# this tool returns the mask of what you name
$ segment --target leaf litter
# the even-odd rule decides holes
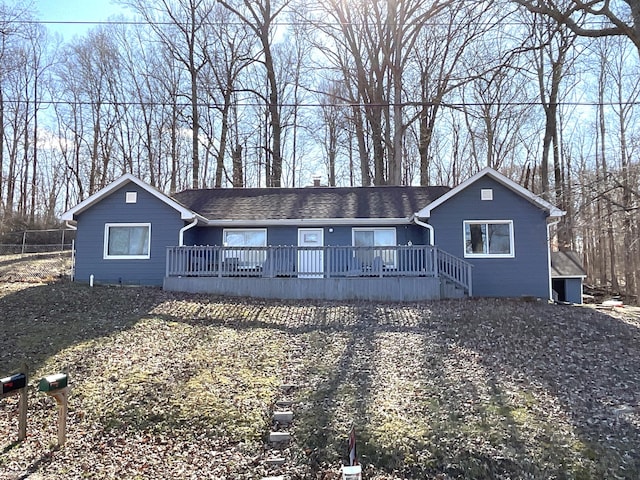
[[[31,366],[28,440],[17,445],[17,397],[0,400],[0,430],[8,433],[0,444],[0,479],[111,478],[259,479],[276,472],[290,479],[339,479],[340,466],[345,462],[347,432],[355,426],[359,458],[367,479],[640,478],[640,363],[640,324],[636,315],[518,300],[478,299],[411,304],[281,302],[176,294],[150,288],[89,287],[56,282],[44,285],[0,284],[1,326],[5,336],[0,356],[0,375],[16,371],[24,360]],[[276,470],[265,464],[270,417],[283,383],[295,384],[291,444],[282,451],[288,461]],[[38,377],[69,368],[72,386],[66,446],[57,450],[54,401],[35,391]]]

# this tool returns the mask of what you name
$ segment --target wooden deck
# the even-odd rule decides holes
[[[472,295],[471,265],[432,246],[356,247],[347,246],[309,247],[283,246],[253,247],[183,246],[168,248],[164,288],[168,290],[236,296],[248,296],[262,298],[348,300],[416,301],[468,296]]]

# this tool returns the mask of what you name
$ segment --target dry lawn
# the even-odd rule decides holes
[[[0,284],[0,376],[15,372],[25,360],[31,369],[28,439],[17,444],[17,398],[0,399],[0,479],[153,478],[202,479],[256,479],[281,473],[288,479],[335,479],[346,456],[346,437],[352,424],[356,427],[359,456],[367,479],[549,479],[640,478],[640,323],[631,311],[600,312],[588,307],[554,306],[536,302],[482,299],[414,304],[283,303],[174,294],[147,288],[90,287],[65,283],[44,284]],[[283,382],[300,385],[290,394],[294,404],[293,442],[283,451],[288,463],[280,469],[266,466],[271,413]],[[72,386],[66,447],[56,450],[55,402],[35,390],[39,377],[69,368]]]

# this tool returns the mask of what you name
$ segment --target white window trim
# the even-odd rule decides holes
[[[395,247],[397,244],[397,231],[396,227],[352,227],[352,246],[356,247],[355,246],[355,233],[361,231],[375,231],[389,231],[393,232],[393,242],[391,245],[381,246],[379,248],[391,247]],[[396,256],[396,252],[394,249],[391,253],[391,258],[387,259],[383,266],[387,268],[396,268],[397,262]],[[376,248],[374,240],[374,245],[371,246],[371,248]],[[374,237],[375,239],[375,232]]]
[[[223,229],[222,240],[223,246],[227,246],[225,241],[227,233],[230,232],[236,233],[239,232],[264,232],[265,244],[261,246],[267,246],[267,228],[230,228],[228,229]]]
[[[260,245],[259,247],[266,247],[268,243],[267,235],[268,233],[266,228],[231,228],[227,229],[223,229],[222,238],[222,243],[225,248],[224,255],[225,259],[237,257],[240,261],[239,268],[256,268],[264,262],[266,258],[266,249],[261,254],[255,255],[251,255],[250,259],[245,256],[245,251],[234,251],[233,248],[250,248],[251,246],[247,245],[243,246],[227,245],[226,238],[228,232],[238,233],[239,232],[264,232],[264,245]]]
[[[463,248],[464,258],[515,258],[515,249],[513,220],[465,220],[463,223],[462,233],[463,241]],[[509,228],[510,246],[510,254],[471,253],[467,253],[466,248],[466,224],[507,224],[511,227]]]
[[[395,246],[397,241],[397,232],[395,227],[352,227],[352,246],[355,246],[355,233],[359,231],[392,231],[394,239],[393,240],[393,245],[389,246]]]
[[[104,233],[103,259],[108,260],[130,260],[149,259],[151,250],[151,223],[106,223]],[[148,227],[149,232],[147,248],[147,255],[108,255],[109,237],[109,229],[112,227]]]

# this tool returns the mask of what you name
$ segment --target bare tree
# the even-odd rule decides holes
[[[288,166],[283,173],[285,184],[295,187],[299,185],[304,170],[309,168],[315,169],[314,162],[302,162],[305,157],[306,140],[310,137],[309,133],[312,129],[304,106],[308,88],[315,80],[316,71],[309,67],[312,56],[312,45],[309,39],[312,33],[307,23],[297,21],[298,18],[290,14],[291,25],[283,36],[282,41],[277,44],[274,52],[279,60],[280,68],[280,95],[283,100],[282,116],[283,134],[283,162]]]
[[[466,126],[470,136],[470,159],[474,164],[475,171],[487,166],[496,169],[508,167],[510,160],[515,160],[522,145],[523,131],[532,127],[526,123],[533,114],[528,106],[531,94],[527,90],[526,78],[518,73],[516,66],[503,65],[489,73],[476,78],[462,89],[461,101],[464,106],[464,117]]]
[[[273,4],[271,0],[252,1],[248,0],[243,0],[242,4],[219,0],[219,3],[232,12],[254,32],[261,46],[261,62],[265,66],[268,94],[266,95],[271,131],[271,142],[269,167],[265,173],[267,186],[277,187],[281,186],[282,174],[282,132],[279,89],[272,47],[272,41],[276,25],[276,20],[288,6],[290,0],[281,0]]]
[[[560,152],[558,118],[559,113],[558,109],[561,90],[561,83],[565,79],[568,65],[571,60],[567,58],[575,40],[575,36],[564,27],[550,23],[547,19],[539,17],[533,17],[533,24],[531,53],[534,61],[540,101],[544,112],[545,120],[542,155],[540,162],[541,190],[543,196],[550,200],[549,189],[549,160],[551,155],[553,159],[555,186],[555,200],[560,206],[562,201],[562,188],[559,182],[561,178],[560,165]]]
[[[213,186],[217,188],[221,187],[225,176],[225,162],[231,129],[231,114],[236,91],[240,88],[239,81],[243,71],[253,64],[255,60],[251,54],[252,43],[249,39],[250,33],[245,25],[233,21],[233,14],[226,9],[219,6],[213,10],[212,17],[218,27],[210,32],[212,36],[211,45],[208,55],[211,61],[203,71],[202,81],[205,98],[209,99],[210,112],[216,112],[216,116],[209,115],[205,133],[208,147],[214,149],[215,163],[215,172]],[[217,119],[220,125],[217,129],[214,124]],[[217,142],[213,139],[217,134]]]
[[[22,54],[25,40],[29,37],[28,31],[24,30],[18,22],[20,20],[31,19],[29,12],[30,5],[8,5],[3,2],[0,6],[0,205],[4,204],[4,208],[0,208],[0,215],[11,216],[13,212],[13,201],[15,182],[17,144],[19,133],[9,125],[12,119],[17,121],[19,117],[13,115],[18,114],[20,103],[18,99],[22,97],[25,92],[20,90],[15,82],[17,72],[27,66],[28,58]],[[5,160],[9,160],[9,172],[5,173],[4,167]]]
[[[636,234],[638,227],[638,218],[637,214],[640,197],[637,178],[634,178],[632,162],[633,157],[637,156],[639,146],[637,137],[634,143],[634,133],[633,128],[638,117],[634,115],[640,95],[640,85],[637,81],[638,75],[638,64],[633,69],[633,62],[629,60],[624,52],[610,59],[609,67],[610,77],[614,85],[614,97],[613,108],[615,112],[619,143],[620,160],[618,188],[620,192],[618,208],[622,217],[623,257],[623,265],[626,294],[631,295],[637,295],[638,257],[638,238]]]
[[[557,22],[565,25],[577,35],[593,38],[598,38],[612,36],[623,36],[631,40],[640,53],[640,0],[621,0],[621,2],[612,2],[608,0],[513,0],[518,4],[526,8],[531,12],[548,16],[552,18]],[[629,9],[620,8],[622,3]]]
[[[430,185],[431,165],[434,154],[432,147],[437,126],[437,121],[446,96],[472,79],[469,73],[469,62],[474,61],[468,53],[478,39],[490,29],[496,27],[498,20],[489,21],[490,17],[498,17],[494,10],[483,5],[462,1],[454,2],[435,17],[423,30],[419,41],[421,48],[417,49],[415,60],[419,68],[420,104],[417,114],[419,127],[418,150],[420,158],[420,185]],[[479,62],[487,60],[477,57]]]
[[[319,141],[323,148],[325,156],[324,162],[327,170],[327,178],[329,186],[337,186],[337,162],[340,146],[345,140],[343,137],[347,131],[348,115],[348,109],[342,105],[338,99],[345,95],[339,91],[342,89],[340,81],[336,80],[332,82],[326,81],[321,85],[319,90],[324,93],[319,93],[319,102],[321,112],[318,131]]]
[[[214,2],[210,0],[188,0],[149,2],[145,0],[123,0],[122,3],[140,14],[151,27],[156,35],[174,58],[184,65],[188,72],[190,79],[190,92],[192,133],[192,188],[198,188],[200,183],[199,135],[200,131],[198,92],[198,78],[201,70],[208,62],[207,52],[209,48],[207,30],[211,24],[211,18]]]
[[[534,62],[540,102],[544,115],[544,132],[542,142],[542,155],[540,159],[540,192],[543,197],[565,210],[567,209],[568,195],[565,179],[568,175],[562,161],[562,153],[560,121],[560,103],[563,85],[568,85],[567,77],[573,61],[571,53],[576,39],[575,35],[563,25],[558,25],[547,17],[536,15],[532,19],[532,30],[530,52]],[[559,249],[564,250],[569,249],[572,243],[570,225],[571,219],[564,215],[557,229]],[[549,169],[550,159],[552,159],[554,187],[551,194]]]

